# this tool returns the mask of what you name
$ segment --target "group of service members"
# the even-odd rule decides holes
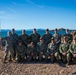
[[[59,64],[61,59],[62,61],[67,63],[69,65],[71,61],[74,63],[76,62],[76,36],[73,36],[70,34],[68,29],[66,29],[66,33],[65,35],[61,35],[59,34],[57,29],[54,30],[55,33],[53,35],[49,33],[49,29],[46,29],[46,33],[44,35],[40,36],[41,35],[37,33],[35,28],[34,27],[33,32],[30,36],[27,35],[25,30],[22,30],[22,34],[19,36],[15,33],[15,29],[12,29],[11,33],[9,30],[7,34],[9,35],[8,36],[4,38],[3,42],[2,43],[3,49],[5,50],[4,61],[4,62],[8,62],[8,55],[9,57],[9,61],[12,60],[10,61],[16,62],[28,60],[26,61],[30,62],[33,58],[34,60],[39,59],[37,60],[42,61],[44,57],[44,60],[46,63],[49,58],[50,60],[51,61],[49,62],[54,63],[56,60]]]

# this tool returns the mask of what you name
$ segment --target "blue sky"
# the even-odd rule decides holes
[[[1,29],[13,29],[11,28],[20,29],[26,29],[41,28],[45,29],[47,28],[52,29],[59,28],[63,28],[76,29],[75,25],[76,27],[76,0],[0,0],[0,17],[1,25]]]

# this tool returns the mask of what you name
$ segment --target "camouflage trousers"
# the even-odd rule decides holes
[[[14,44],[13,46],[14,54],[14,60],[16,57],[16,46],[18,45]]]
[[[13,47],[9,46],[5,46],[5,50],[4,61],[8,59],[8,56],[12,57],[10,59],[12,58],[13,60],[14,58],[14,52]]]
[[[54,62],[56,58],[57,61],[59,61],[59,53],[57,52],[54,53],[48,53],[48,57],[49,55],[50,57],[51,62]]]
[[[62,54],[61,57],[62,55],[62,59],[64,62],[68,62],[69,63],[71,59],[71,55],[72,54],[68,53],[65,55]]]
[[[43,58],[43,56],[45,56],[45,60],[47,60],[47,52],[44,53],[44,52],[41,53],[40,51],[38,54],[38,58],[41,62]]]
[[[69,54],[69,61],[72,60],[73,60],[74,63],[76,63],[76,55],[74,58],[74,54],[70,53]]]
[[[32,53],[27,53],[27,60],[30,61],[32,60],[32,57],[35,61],[36,59],[38,54],[36,53],[38,52],[34,52]]]
[[[17,54],[16,60],[19,61],[21,61],[25,59],[25,54]]]

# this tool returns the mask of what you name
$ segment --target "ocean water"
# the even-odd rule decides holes
[[[7,34],[8,30],[2,30],[0,36],[3,37],[7,36]],[[37,33],[38,33],[42,36],[44,33],[45,35],[45,30],[38,30]],[[58,33],[62,35],[66,33],[65,30],[59,30]],[[33,33],[33,31],[31,30],[26,30],[26,33],[29,35]],[[21,35],[22,31],[23,30],[16,30],[15,32],[19,35]],[[51,30],[50,33],[53,34],[54,34],[54,30]],[[71,33],[73,30],[68,31]],[[10,30],[9,29],[9,31],[10,31]]]

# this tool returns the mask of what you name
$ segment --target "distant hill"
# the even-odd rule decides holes
[[[11,31],[11,29],[1,29],[2,32]],[[35,29],[38,31],[45,31],[45,29],[39,28],[40,29]],[[65,31],[67,29],[63,28],[59,28],[58,30]],[[25,29],[27,31],[33,31],[33,29]],[[54,31],[54,29],[49,29],[50,31]],[[22,31],[23,29],[19,29],[21,30],[15,30],[18,31]],[[74,29],[69,29],[72,30]]]

